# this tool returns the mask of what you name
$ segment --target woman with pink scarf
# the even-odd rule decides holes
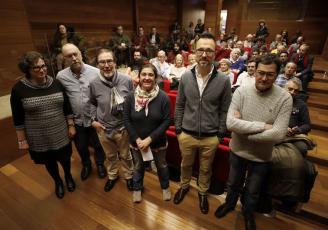
[[[145,169],[143,162],[149,160],[153,159],[156,165],[159,179],[163,194],[163,200],[167,201],[171,199],[171,193],[169,187],[169,173],[166,161],[166,152],[167,144],[166,131],[169,126],[170,120],[170,105],[169,99],[165,92],[160,90],[156,82],[158,74],[157,73],[156,67],[151,64],[146,64],[141,69],[139,73],[139,83],[134,92],[127,97],[124,104],[124,113],[123,118],[125,126],[129,133],[131,148],[135,166],[133,176],[134,191],[133,194],[133,202],[137,203],[141,202],[142,198],[141,194],[143,189],[143,182]]]

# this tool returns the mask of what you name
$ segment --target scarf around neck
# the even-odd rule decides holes
[[[144,107],[145,111],[145,115],[148,116],[148,107],[150,102],[158,95],[159,91],[159,88],[157,84],[150,92],[148,92],[144,90],[138,85],[135,90],[134,94],[135,100],[135,111],[138,112],[142,110]]]

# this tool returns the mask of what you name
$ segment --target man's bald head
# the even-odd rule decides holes
[[[70,67],[71,68],[73,72],[80,72],[83,63],[82,58],[81,52],[76,45],[75,45],[71,43],[66,43],[68,44],[63,45],[62,49],[62,53],[65,59],[66,63],[66,65]]]

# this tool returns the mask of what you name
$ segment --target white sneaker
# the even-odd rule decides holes
[[[270,218],[275,218],[276,216],[276,211],[274,209],[269,213],[263,213],[264,216]]]
[[[133,202],[136,203],[140,203],[142,200],[141,191],[134,191],[133,194]]]
[[[165,201],[167,201],[171,200],[171,192],[169,188],[161,190],[163,191],[163,200]]]

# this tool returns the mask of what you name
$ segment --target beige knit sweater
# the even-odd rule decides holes
[[[232,133],[232,139],[230,143],[231,150],[237,155],[252,161],[262,162],[266,162],[271,160],[273,148],[274,144],[278,143],[285,137],[292,109],[292,98],[287,92],[278,86],[273,85],[271,89],[263,93],[257,90],[254,85],[249,85],[244,87],[239,87],[234,93],[231,104],[229,108],[227,120],[227,127]],[[234,116],[234,111],[239,111],[242,117],[239,119]],[[272,124],[273,128],[265,131],[265,124]]]

